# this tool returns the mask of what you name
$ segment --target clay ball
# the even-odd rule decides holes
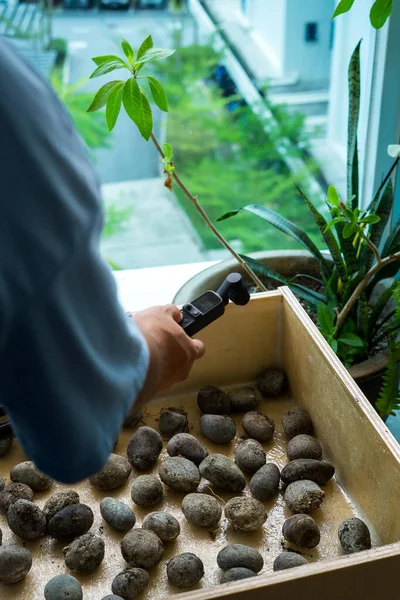
[[[276,369],[267,369],[259,376],[257,380],[257,384],[258,388],[263,395],[267,397],[275,397],[281,394],[285,381],[285,374],[282,370]]]
[[[320,460],[322,457],[322,447],[318,440],[310,435],[305,434],[301,434],[294,437],[288,442],[287,449],[287,456],[290,462],[291,461],[302,458]]]
[[[100,504],[100,512],[103,519],[107,522],[109,526],[118,531],[126,532],[133,528],[136,522],[136,517],[130,507],[118,499],[109,497],[105,497]]]
[[[230,544],[220,551],[217,556],[217,564],[224,572],[236,568],[245,568],[257,573],[261,571],[264,565],[264,561],[262,556],[259,551],[252,547],[242,544]]]
[[[159,469],[159,475],[163,483],[173,490],[183,492],[192,492],[196,490],[200,482],[200,475],[198,467],[193,463],[187,459],[182,457],[171,457],[165,459]]]
[[[46,519],[44,513],[38,506],[27,500],[17,500],[15,503],[11,504],[8,510],[7,517],[8,524],[13,533],[26,540],[34,540],[43,536],[46,531]]]
[[[262,400],[262,396],[259,390],[255,389],[251,387],[244,387],[231,391],[228,395],[231,405],[231,412],[241,412],[252,411],[260,404]]]
[[[159,479],[152,475],[143,475],[138,477],[137,477],[133,483],[131,490],[131,497],[134,503],[141,507],[148,508],[154,506],[163,499],[163,488]]]
[[[102,538],[93,534],[89,533],[80,537],[71,543],[64,551],[66,567],[70,570],[82,574],[87,574],[93,572],[103,561],[105,553],[105,544]]]
[[[273,571],[279,571],[295,567],[301,566],[307,564],[307,560],[302,556],[296,553],[292,552],[283,552],[277,556],[273,564]]]
[[[142,528],[148,530],[153,531],[158,536],[162,542],[170,542],[176,539],[180,533],[180,525],[177,519],[171,514],[164,512],[154,512],[147,515],[143,521]]]
[[[281,479],[286,483],[291,483],[294,481],[305,479],[313,481],[320,485],[324,485],[333,477],[335,470],[331,464],[325,461],[312,459],[297,459],[288,463],[281,471]]]
[[[273,437],[275,429],[274,421],[272,420],[266,415],[257,411],[252,411],[244,415],[242,422],[243,429],[247,435],[256,440],[262,442],[269,442]]]
[[[225,507],[225,516],[234,528],[243,531],[254,531],[260,528],[265,522],[267,518],[267,513],[262,503],[255,499],[250,497],[235,497],[228,501]]]
[[[223,391],[216,387],[212,386],[205,386],[198,391],[198,405],[201,411],[206,414],[213,414],[222,415],[229,414],[231,409],[230,405],[230,401],[227,395]]]
[[[123,423],[123,427],[127,428],[131,428],[137,425],[143,418],[143,414],[141,410],[138,410],[131,413],[126,416]]]
[[[204,414],[200,420],[200,428],[203,435],[212,442],[222,444],[227,444],[232,441],[236,434],[236,425],[232,418],[226,415]]]
[[[32,556],[29,550],[18,545],[0,546],[0,583],[9,584],[13,584],[23,580],[32,567]]]
[[[306,480],[301,480],[289,484],[285,492],[284,497],[287,507],[294,513],[308,513],[320,507],[324,497],[324,493],[317,484],[312,481]]]
[[[167,445],[167,451],[170,456],[182,456],[193,462],[194,464],[199,465],[208,455],[208,451],[200,441],[192,435],[188,433],[178,433],[170,439]]]
[[[169,582],[174,586],[182,589],[191,587],[197,584],[201,580],[204,575],[204,566],[202,561],[195,554],[189,553],[183,553],[172,558],[167,565],[167,574]]]
[[[215,497],[205,494],[197,493],[193,493],[185,496],[182,503],[182,511],[188,521],[199,527],[215,528],[220,521],[222,514],[222,509]]]
[[[320,543],[320,530],[313,518],[306,514],[297,514],[288,518],[283,525],[282,533],[286,540],[301,547],[308,548],[314,548]]]
[[[246,471],[254,473],[260,469],[265,464],[266,458],[262,445],[257,440],[249,439],[240,444],[237,448],[234,455],[235,461],[240,468]]]
[[[148,569],[157,565],[160,561],[164,553],[163,545],[160,539],[154,532],[147,529],[135,529],[126,534],[121,543],[121,550],[124,560],[132,567],[138,567]]]
[[[170,438],[176,434],[188,431],[188,422],[187,413],[180,409],[171,407],[169,408],[163,408],[161,411],[159,421],[159,429],[161,434],[166,437]]]
[[[89,478],[89,482],[100,490],[107,491],[113,490],[121,487],[127,480],[132,470],[130,463],[125,457],[115,454],[111,454],[106,464],[101,471]]]
[[[27,485],[34,491],[43,491],[49,489],[53,483],[52,479],[38,470],[32,461],[25,461],[14,466],[10,472],[10,478],[15,483],[22,483]]]
[[[32,501],[33,497],[33,492],[31,488],[25,484],[21,483],[11,483],[6,485],[2,492],[0,492],[0,511],[7,514],[10,505],[18,500],[22,499]]]
[[[237,581],[257,576],[255,572],[243,567],[237,567],[229,570],[223,573],[221,579],[221,583],[228,583],[233,581]]]
[[[280,481],[280,472],[278,467],[273,463],[267,463],[260,468],[252,477],[249,485],[250,491],[253,497],[262,502],[270,499],[278,492]]]
[[[118,595],[106,597],[112,599],[123,598],[123,600],[132,600],[142,593],[148,585],[149,581],[149,576],[146,570],[139,568],[131,568],[119,573],[114,579],[112,583],[112,589],[113,593]]]
[[[13,438],[9,437],[4,439],[0,440],[0,457],[6,456],[11,449],[12,448],[12,444]]]
[[[285,413],[282,419],[282,423],[284,431],[287,437],[291,439],[298,435],[303,434],[307,434],[309,435],[313,433],[313,424],[311,418],[308,413],[304,408],[296,407],[291,409]]]
[[[341,523],[338,530],[338,536],[343,550],[345,554],[350,554],[369,549],[371,548],[371,538],[369,530],[366,524],[360,519],[352,517]]]
[[[46,585],[44,591],[45,600],[58,600],[62,599],[75,600],[83,600],[83,593],[81,585],[77,579],[70,575],[66,574],[61,574],[52,578]]]
[[[199,465],[200,475],[208,480],[217,487],[226,490],[237,493],[242,491],[246,486],[246,481],[242,472],[236,464],[230,459],[224,455],[220,454],[214,454],[209,456]]]
[[[48,522],[48,531],[51,536],[59,540],[71,540],[81,536],[88,532],[92,525],[94,518],[92,510],[89,506],[82,504],[74,504],[64,508],[55,514]]]
[[[47,500],[43,508],[43,512],[48,522],[57,512],[70,505],[77,504],[80,502],[79,494],[74,490],[68,489],[56,492]]]
[[[130,462],[136,469],[143,471],[150,469],[156,462],[162,450],[163,444],[160,434],[155,430],[146,426],[142,426],[132,436],[129,441],[127,451],[127,455]]]

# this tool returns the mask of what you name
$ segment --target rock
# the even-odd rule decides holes
[[[153,531],[158,536],[162,542],[170,542],[176,539],[180,533],[180,525],[177,519],[171,514],[164,512],[154,512],[147,515],[143,521],[142,528],[148,530]]]
[[[133,483],[131,490],[131,497],[134,503],[142,507],[148,508],[153,506],[162,500],[163,496],[163,488],[159,479],[152,475],[144,475],[137,477]]]
[[[159,475],[163,483],[171,489],[182,492],[192,492],[196,490],[200,482],[200,474],[197,466],[186,458],[178,457],[171,457],[165,459],[159,469]]]
[[[123,425],[124,428],[131,428],[137,425],[143,418],[143,414],[141,410],[140,409],[138,410],[133,412],[127,415],[124,420]]]
[[[178,433],[170,439],[167,445],[167,451],[170,456],[182,456],[193,462],[194,464],[199,465],[208,455],[208,451],[200,441],[192,435],[188,433]]]
[[[235,451],[234,458],[238,466],[243,470],[254,473],[260,469],[265,464],[266,458],[262,445],[257,441],[253,439],[249,439],[240,444]]]
[[[93,572],[103,561],[105,553],[105,544],[103,539],[99,536],[89,533],[78,538],[69,546],[64,550],[65,564],[69,570],[82,574],[87,574]]]
[[[13,533],[26,540],[34,540],[43,536],[46,531],[46,519],[44,514],[40,508],[28,500],[18,500],[9,506],[7,517],[8,524]]]
[[[102,600],[122,600],[124,599],[120,596],[114,595],[116,594],[110,594],[112,595],[108,595],[102,598]]]
[[[284,431],[287,437],[291,439],[298,435],[303,434],[307,434],[309,435],[313,433],[313,424],[311,418],[306,410],[300,407],[296,407],[291,409],[285,413],[282,419],[282,423]]]
[[[232,418],[226,415],[204,414],[200,420],[200,427],[203,435],[214,443],[227,444],[232,441],[236,434],[236,425]]]
[[[235,497],[228,501],[225,507],[225,516],[234,528],[243,531],[254,531],[260,528],[265,522],[267,518],[267,513],[262,503],[255,499],[250,497]]]
[[[244,415],[242,422],[243,429],[247,435],[256,440],[262,442],[269,442],[273,437],[275,429],[274,421],[264,414],[257,411],[252,411]]]
[[[0,476],[0,491],[1,493],[4,489],[6,484],[5,485],[5,481],[4,478]]]
[[[44,506],[43,511],[47,521],[48,521],[58,512],[64,508],[80,502],[79,494],[74,490],[68,489],[56,492],[47,500]]]
[[[51,487],[53,482],[51,478],[41,472],[37,469],[32,461],[25,461],[14,466],[10,472],[10,478],[15,483],[22,483],[28,485],[32,490],[37,492],[47,490]]]
[[[317,484],[309,480],[301,480],[289,484],[285,492],[284,497],[287,507],[294,513],[308,513],[320,507],[324,497],[324,493]]]
[[[58,540],[71,540],[81,536],[88,532],[92,525],[94,518],[92,510],[89,506],[82,504],[74,504],[64,508],[55,514],[48,522],[48,531],[51,536]]]
[[[30,570],[32,565],[32,556],[29,550],[18,545],[8,545],[0,547],[0,583],[9,584],[13,584],[18,582],[25,578],[25,577]]]
[[[236,568],[245,568],[257,573],[261,571],[264,565],[264,561],[262,555],[255,548],[241,544],[230,544],[220,551],[217,556],[217,561],[218,565],[224,572]]]
[[[111,454],[106,464],[101,471],[89,478],[89,482],[94,486],[101,490],[106,491],[114,490],[123,486],[129,477],[132,470],[130,463],[125,457],[115,454]]]
[[[189,553],[183,553],[172,558],[167,565],[167,574],[169,582],[174,586],[182,589],[191,587],[197,584],[201,580],[204,575],[204,566],[202,561],[195,554]]]
[[[157,461],[163,446],[160,434],[155,430],[146,426],[142,426],[133,434],[128,443],[127,454],[129,460],[132,465],[139,470],[144,471],[150,469]]]
[[[6,456],[8,454],[12,447],[13,437],[9,437],[4,439],[0,440],[0,457]]]
[[[192,493],[185,496],[182,503],[182,511],[187,520],[195,525],[200,527],[215,528],[220,521],[222,514],[222,509],[215,497],[206,494],[196,493]]]
[[[257,407],[261,403],[262,399],[262,395],[258,390],[251,387],[243,387],[232,391],[227,395],[230,401],[231,407],[231,412],[242,412],[251,411]]]
[[[22,499],[32,501],[33,497],[33,492],[31,488],[25,484],[19,483],[11,483],[6,485],[2,492],[0,492],[0,512],[7,514],[10,505],[18,500]]]
[[[227,395],[217,387],[209,385],[211,386],[206,386],[200,389],[198,393],[198,405],[201,411],[206,414],[211,414],[224,415],[229,414],[231,409],[230,405],[230,401]]]
[[[282,532],[286,540],[301,547],[308,548],[314,548],[320,543],[320,530],[313,518],[306,514],[295,514],[286,520],[283,526]]]
[[[63,599],[72,600],[83,600],[83,593],[81,585],[75,577],[67,574],[60,574],[52,578],[45,586],[44,593],[45,600],[59,600]]]
[[[257,380],[257,384],[258,388],[263,395],[267,397],[275,397],[280,395],[282,391],[285,381],[285,374],[282,370],[276,369],[267,369],[259,376]]]
[[[118,499],[109,497],[105,497],[100,504],[100,512],[103,519],[114,529],[118,531],[126,532],[133,528],[136,522],[136,517],[130,507]]]
[[[209,456],[200,464],[199,468],[201,476],[207,479],[213,484],[219,488],[237,493],[242,491],[246,486],[246,481],[242,472],[233,461],[224,455],[220,454],[214,454]]]
[[[149,576],[146,570],[139,568],[131,568],[119,573],[114,579],[112,583],[112,590],[114,594],[118,594],[118,596],[114,596],[106,597],[114,600],[114,598],[121,598],[124,600],[132,600],[142,593],[147,588],[149,581]]]
[[[267,463],[260,468],[252,477],[249,485],[250,491],[254,498],[262,502],[268,500],[278,493],[280,481],[280,475],[279,468],[273,463]]]
[[[318,440],[310,435],[305,434],[301,434],[292,438],[287,445],[287,455],[290,462],[300,458],[320,460],[322,457],[322,447]]]
[[[236,567],[224,572],[221,578],[221,584],[236,581],[253,577],[258,575],[255,572],[243,567]]]
[[[180,409],[171,407],[169,408],[163,408],[160,413],[159,426],[160,433],[164,436],[170,438],[176,434],[188,431],[188,422],[187,413]]]
[[[161,540],[153,531],[142,529],[135,529],[126,534],[121,543],[121,550],[124,560],[128,563],[130,567],[138,567],[148,569],[157,565],[162,558],[164,550]]]
[[[366,524],[360,519],[353,517],[347,519],[339,525],[338,536],[343,550],[345,554],[349,554],[358,552],[372,548],[371,547],[371,538],[369,530]]]
[[[304,565],[308,562],[304,557],[296,553],[292,552],[283,552],[277,556],[274,562],[273,567],[273,571],[279,571],[287,569]]]
[[[320,485],[324,485],[333,477],[335,470],[333,466],[329,463],[321,460],[309,459],[297,459],[288,463],[281,471],[281,479],[286,483],[292,483],[293,481],[304,480],[310,480]]]

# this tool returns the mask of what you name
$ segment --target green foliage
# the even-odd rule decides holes
[[[116,202],[109,202],[105,204],[104,211],[104,224],[102,233],[103,237],[108,238],[125,230],[128,222],[132,217],[133,211],[132,207],[120,208],[118,206]]]
[[[175,51],[170,49],[154,48],[152,37],[148,36],[141,45],[136,52],[127,40],[122,40],[121,45],[124,55],[128,62],[116,55],[109,55],[94,57],[93,60],[97,67],[90,77],[95,78],[120,69],[127,69],[130,74],[129,79],[109,82],[99,89],[89,107],[87,112],[96,112],[106,105],[106,120],[109,131],[113,129],[117,121],[122,105],[131,120],[135,123],[144,139],[149,140],[152,132],[153,124],[152,111],[145,91],[137,81],[139,79],[146,79],[154,102],[161,110],[168,112],[168,104],[166,94],[162,84],[152,76],[143,77],[138,74],[145,65],[171,56]]]
[[[370,20],[371,24],[375,29],[379,29],[383,26],[390,15],[392,11],[393,7],[393,0],[375,0],[375,1],[370,10]],[[334,18],[342,14],[347,12],[351,9],[353,5],[355,0],[341,0],[332,16]]]

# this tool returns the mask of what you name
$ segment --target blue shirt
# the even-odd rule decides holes
[[[65,483],[78,481],[100,470],[108,458],[126,415],[143,385],[148,367],[148,346],[139,331],[123,312],[118,303],[114,281],[109,269],[101,260],[98,249],[103,220],[99,187],[94,170],[69,117],[53,91],[30,67],[18,57],[8,43],[0,38],[0,404],[5,407],[16,435],[26,453],[42,471]]]

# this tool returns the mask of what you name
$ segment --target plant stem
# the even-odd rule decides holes
[[[338,338],[341,329],[346,319],[346,318],[368,283],[377,272],[382,268],[393,262],[400,260],[400,251],[383,259],[381,259],[378,252],[377,263],[367,272],[365,276],[358,285],[338,316],[336,324],[336,331],[334,337]]]
[[[230,245],[227,241],[214,225],[198,202],[197,198],[193,196],[181,180],[174,170],[172,177],[176,183],[193,205],[202,218],[220,242],[232,255],[235,258],[242,268],[255,284],[261,291],[267,291],[267,289],[258,277],[240,256]],[[151,134],[151,138],[158,152],[164,160],[165,157],[163,151],[159,143],[152,132]]]
[[[368,236],[366,236],[362,231],[361,236],[366,242],[372,251],[375,257],[377,263],[378,263],[382,260],[381,259],[378,249]]]

